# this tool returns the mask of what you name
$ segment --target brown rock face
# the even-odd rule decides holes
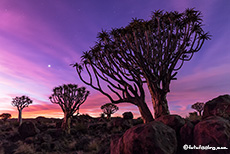
[[[214,116],[210,117],[209,117],[195,125],[194,131],[193,140],[194,145],[199,146],[199,145],[213,147],[226,147],[229,149],[227,150],[193,150],[194,153],[203,154],[230,154],[230,125],[229,121],[220,117]]]
[[[113,139],[111,142],[111,154],[174,154],[176,153],[177,145],[176,133],[173,129],[167,126],[160,122],[154,121],[149,123],[135,126],[127,130],[121,138],[118,137]]]
[[[211,116],[219,116],[230,120],[230,95],[222,95],[209,101],[205,103],[204,108],[203,114],[203,118],[205,118]]]
[[[194,125],[189,121],[188,120],[182,128],[181,126],[180,132],[180,136],[178,146],[179,144],[179,147],[177,153],[180,154],[180,153],[187,154],[192,154],[192,151],[187,150],[187,151],[183,149],[183,147],[185,144],[190,145],[194,144],[193,143],[193,135]]]
[[[38,132],[38,130],[32,122],[28,121],[29,122],[24,122],[20,125],[22,126],[19,126],[18,130],[21,137],[24,138],[36,135]]]
[[[180,150],[182,146],[181,147],[180,136],[180,131],[181,127],[183,127],[185,123],[185,121],[181,116],[177,115],[163,115],[158,118],[154,120],[159,121],[170,127],[175,130],[177,139],[178,147],[177,151],[180,152]]]
[[[177,132],[179,132],[181,127],[185,124],[185,120],[181,117],[178,115],[164,115],[156,119],[155,120],[155,121],[159,121],[164,123],[166,125],[172,128]]]

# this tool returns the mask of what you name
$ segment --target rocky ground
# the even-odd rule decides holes
[[[204,111],[202,117],[195,116],[184,119],[178,115],[170,115],[162,116],[147,124],[143,124],[142,119],[116,118],[112,118],[110,121],[103,118],[93,118],[87,115],[82,115],[73,119],[71,129],[71,134],[69,135],[61,130],[61,119],[50,119],[42,117],[38,117],[35,119],[24,119],[23,123],[19,128],[16,119],[10,119],[5,122],[0,120],[0,154],[60,154],[130,154],[213,154],[230,154],[230,95],[223,95],[205,103]],[[215,150],[211,149],[207,150],[183,149],[184,145],[190,145],[192,147],[201,145],[205,147],[224,147],[229,149],[221,149]]]
[[[62,153],[71,154],[71,153],[78,154],[90,154],[99,153],[103,154],[110,153],[110,139],[117,135],[121,136],[125,131],[133,126],[143,123],[142,119],[134,119],[112,118],[111,120],[107,120],[103,118],[93,118],[87,115],[82,115],[72,120],[71,132],[70,136],[64,132],[60,128],[62,120],[60,119],[50,119],[42,117],[39,117],[35,119],[23,119],[23,124],[19,127],[16,119],[10,119],[5,122],[0,120],[0,154],[39,154],[47,153],[54,154]]]

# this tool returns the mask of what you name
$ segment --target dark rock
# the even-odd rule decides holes
[[[177,145],[176,135],[175,131],[171,128],[160,122],[154,121],[149,123],[135,126],[127,130],[121,138],[114,138],[111,142],[110,148],[111,152],[111,154],[148,154],[152,153],[161,154],[172,154],[176,153]]]
[[[195,125],[201,121],[202,120],[195,120],[191,121],[192,124]]]
[[[179,144],[178,142],[179,147],[177,153],[179,154],[181,153],[186,154],[190,154],[192,151],[187,150],[186,152],[183,148],[183,147],[185,144],[190,145],[192,145],[193,141],[193,135],[194,125],[189,121],[187,121],[183,127],[181,127],[180,131],[180,135]]]
[[[18,131],[21,137],[24,138],[28,137],[35,136],[39,131],[32,122],[28,121],[27,121],[25,122],[24,122],[19,126]]]
[[[209,101],[205,103],[204,108],[203,114],[203,118],[205,118],[211,116],[219,116],[227,119],[230,120],[230,95],[222,95]]]
[[[123,119],[133,119],[133,115],[132,112],[125,112],[121,115],[123,115]]]
[[[172,128],[178,133],[179,133],[181,127],[185,124],[185,120],[181,117],[178,115],[164,115],[156,119],[155,120],[155,121],[159,121],[164,123],[166,125]]]
[[[180,131],[181,127],[183,127],[185,123],[185,119],[184,119],[178,115],[162,115],[162,116],[154,120],[162,122],[166,125],[170,127],[175,130],[177,139],[178,147],[177,151],[180,151],[181,146],[180,143],[181,143],[180,138],[181,138],[180,135]]]
[[[200,122],[195,126],[194,130],[193,141],[194,145],[199,146],[199,145],[213,147],[226,147],[229,149],[227,150],[193,150],[194,153],[203,154],[229,154],[230,152],[230,125],[229,121],[220,117],[215,116],[211,116]]]

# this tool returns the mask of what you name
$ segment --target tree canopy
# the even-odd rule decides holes
[[[29,106],[30,103],[31,105],[33,101],[27,96],[23,95],[24,96],[18,97],[13,98],[12,103],[12,104],[15,108],[16,106],[18,110],[22,110],[24,108]]]
[[[106,95],[111,100],[111,95],[102,90],[99,83],[99,79],[106,81],[111,91],[115,93],[123,86],[130,91],[137,89],[137,81],[140,84],[147,83],[149,91],[151,95],[154,109],[155,117],[158,117],[165,114],[169,114],[168,105],[166,98],[167,93],[170,92],[170,86],[171,80],[176,80],[177,71],[182,67],[185,61],[191,60],[194,54],[200,50],[204,43],[204,41],[210,39],[210,35],[202,29],[202,19],[201,12],[193,9],[187,9],[181,13],[175,11],[169,12],[157,11],[153,12],[150,20],[137,19],[133,19],[126,27],[116,28],[109,31],[103,31],[98,34],[98,40],[95,45],[88,51],[84,52],[81,65],[77,63],[73,66],[76,66],[78,73],[83,82]],[[86,82],[81,76],[81,72],[84,67],[90,76],[90,82]],[[92,74],[94,74],[98,84],[93,84]],[[115,85],[112,81],[114,80],[119,83]],[[125,78],[126,83],[120,79]],[[130,87],[127,83],[132,83]],[[113,79],[109,80],[108,76]],[[87,67],[91,66],[91,70]]]
[[[119,111],[119,109],[115,104],[111,103],[107,103],[103,105],[102,104],[101,108],[103,111],[105,115],[106,113],[108,120],[110,118],[111,114],[115,113],[118,109]]]
[[[67,112],[71,115],[72,115],[78,110],[79,110],[80,105],[81,105],[85,102],[87,97],[88,97],[89,93],[89,91],[87,91],[85,87],[79,87],[78,89],[78,85],[74,84],[64,84],[64,85],[56,87],[53,89],[53,93],[49,98],[52,103],[57,104],[59,105],[64,113]]]
[[[56,87],[53,89],[53,93],[49,98],[52,103],[57,104],[60,106],[64,114],[64,118],[62,124],[62,129],[66,131],[67,131],[68,134],[70,134],[70,125],[71,119],[74,113],[77,111],[77,115],[78,115],[80,106],[85,102],[89,94],[89,90],[88,92],[85,87],[78,87],[78,85],[74,84],[64,84],[64,85]]]

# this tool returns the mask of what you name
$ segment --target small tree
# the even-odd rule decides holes
[[[105,118],[105,114],[103,113],[101,113],[100,116],[101,118]]]
[[[194,104],[190,107],[193,109],[197,110],[199,112],[199,116],[201,116],[201,113],[204,109],[204,103],[202,102],[198,102]]]
[[[119,109],[115,104],[111,103],[107,103],[101,106],[102,111],[103,109],[104,114],[108,115],[107,116],[107,119],[110,119],[111,118],[111,114],[115,113],[118,109],[119,111]]]
[[[29,106],[30,103],[31,105],[33,101],[27,96],[23,95],[24,96],[18,97],[13,98],[12,103],[13,106],[16,107],[17,107],[19,113],[18,116],[18,120],[20,126],[22,123],[22,111],[24,108]]]
[[[88,90],[87,92],[85,87],[82,87],[78,88],[78,85],[72,84],[65,84],[62,86],[56,87],[53,89],[53,93],[49,98],[52,103],[57,104],[60,106],[64,114],[64,118],[61,126],[63,130],[67,131],[68,134],[70,134],[70,127],[71,119],[74,113],[77,111],[77,116],[79,113],[80,104],[81,106],[85,101],[89,94],[89,92]]]
[[[4,121],[5,121],[10,118],[11,118],[11,114],[7,113],[2,113],[0,116],[0,118]]]

